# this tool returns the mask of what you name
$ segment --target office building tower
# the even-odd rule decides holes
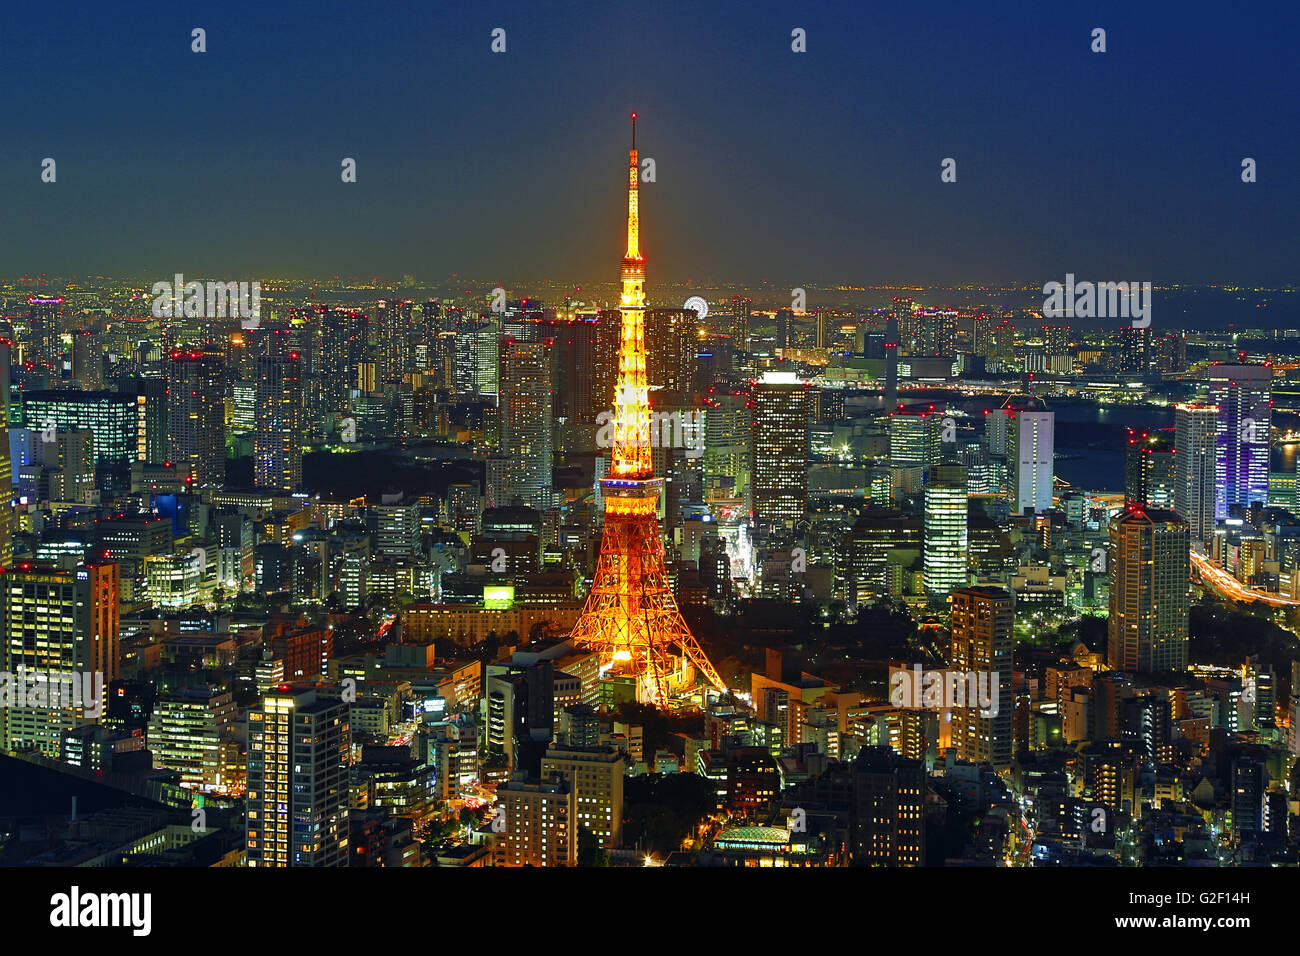
[[[255,410],[254,445],[254,480],[258,487],[297,491],[302,484],[302,436],[303,384],[297,352],[283,356],[263,356],[257,359],[257,404]]]
[[[119,566],[108,561],[68,568],[42,563],[0,568],[0,621],[5,642],[0,648],[0,663],[9,681],[24,680],[28,691],[38,682],[48,691],[42,703],[31,706],[0,706],[0,747],[7,749],[37,749],[47,756],[58,757],[63,731],[99,720],[107,703],[103,691],[119,674]],[[67,687],[77,680],[75,699],[64,693],[58,706],[51,705],[48,690],[53,686]]]
[[[83,329],[72,331],[72,378],[83,390],[99,390],[104,387],[103,364],[103,347],[99,334],[92,330]]]
[[[168,384],[166,378],[146,378],[138,376],[130,376],[119,379],[118,391],[132,397],[136,411],[136,437],[135,460],[157,464],[168,460],[167,437],[167,396]]]
[[[1176,473],[1177,457],[1174,445],[1167,436],[1129,429],[1125,465],[1125,485],[1126,503],[1163,510],[1174,510],[1176,501]]]
[[[651,406],[657,408],[660,403],[654,399],[656,391],[668,392],[683,396],[691,392],[699,340],[699,314],[693,309],[646,309],[646,346],[647,378],[652,395]]]
[[[754,469],[752,487],[754,520],[760,524],[794,523],[805,517],[807,504],[807,470],[812,389],[793,373],[768,372],[752,387],[751,461]]]
[[[1190,535],[1188,523],[1175,513],[1130,506],[1123,515],[1110,521],[1109,664],[1113,670],[1135,673],[1154,673],[1185,670],[1188,658],[1188,640]]]
[[[456,394],[464,398],[492,398],[498,394],[498,349],[500,338],[500,330],[494,321],[474,329],[464,328],[457,332],[454,361]]]
[[[1207,541],[1212,537],[1216,524],[1218,423],[1220,409],[1213,404],[1183,404],[1175,405],[1175,509],[1189,524],[1192,538],[1197,541]]]
[[[745,512],[751,510],[752,470],[752,412],[743,396],[720,395],[710,398],[705,415],[705,445],[703,461],[705,496],[708,501],[740,501]]]
[[[1006,454],[1013,514],[1022,514],[1032,509],[1036,514],[1050,510],[1053,504],[1054,448],[1054,413],[1046,409],[1041,399],[1030,397],[1012,397],[1004,407],[1004,412],[1009,411]]]
[[[195,486],[219,485],[225,482],[225,389],[223,363],[218,356],[194,351],[172,351],[167,362],[168,460],[178,467],[188,468]]]
[[[148,726],[148,744],[155,766],[179,773],[182,785],[195,789],[212,788],[228,789],[234,781],[229,778],[226,761],[222,757],[223,745],[229,738],[236,712],[232,691],[212,685],[194,685],[159,694],[154,703]]]
[[[968,497],[965,466],[943,465],[932,468],[931,480],[924,488],[924,586],[927,594],[936,598],[945,598],[956,588],[963,587],[968,581]]]
[[[920,465],[928,468],[938,463],[942,456],[942,416],[932,405],[899,407],[888,414],[889,459],[892,465]]]
[[[57,378],[61,370],[62,352],[61,338],[63,297],[28,297],[28,339],[25,359],[45,370],[47,374]]]
[[[95,455],[96,487],[106,492],[123,493],[130,489],[130,463],[136,460],[139,443],[139,416],[135,396],[106,391],[28,391],[23,400],[23,419],[27,428],[52,435],[57,428],[88,429],[92,432]]]
[[[348,704],[320,696],[315,688],[282,686],[267,693],[259,705],[249,712],[247,733],[246,860],[248,867],[348,866],[349,802],[348,770],[351,734]]]
[[[596,420],[600,410],[595,403],[595,385],[599,372],[596,366],[595,348],[597,333],[597,323],[592,315],[579,315],[571,319],[554,323],[554,365],[556,386],[553,391],[553,421],[555,428],[556,452],[566,453],[590,450],[595,447]]]
[[[517,498],[526,506],[540,510],[550,507],[552,498],[553,350],[551,340],[532,342],[503,339],[499,345],[500,367],[500,447],[506,458],[505,504]]]
[[[1014,601],[1011,595],[1000,587],[961,588],[952,594],[951,617],[952,646],[949,664],[951,670],[963,675],[970,674],[989,681],[987,688],[996,703],[987,709],[974,706],[968,693],[965,705],[952,710],[952,739],[959,759],[990,764],[996,769],[1010,768],[1014,756],[1013,729],[1012,659],[1014,647],[1013,626]]]
[[[1233,506],[1248,508],[1255,503],[1268,504],[1268,479],[1271,439],[1271,388],[1272,370],[1265,365],[1214,365],[1208,371],[1209,401],[1218,407],[1216,479],[1216,520],[1224,520]]]

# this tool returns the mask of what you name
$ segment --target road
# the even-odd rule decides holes
[[[1240,601],[1261,601],[1272,606],[1285,607],[1300,606],[1300,601],[1245,587],[1240,581],[1199,553],[1192,551],[1191,556],[1192,562],[1201,579],[1222,595]]]

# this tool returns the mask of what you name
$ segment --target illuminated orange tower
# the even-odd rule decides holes
[[[686,626],[669,587],[657,511],[664,480],[654,477],[651,460],[651,414],[646,373],[644,263],[639,247],[638,172],[634,112],[628,172],[628,234],[626,254],[622,261],[621,332],[610,472],[601,481],[604,504],[604,529],[593,583],[582,614],[571,635],[578,647],[600,651],[602,670],[636,677],[638,701],[665,706],[673,690],[685,683],[689,668],[721,692],[727,689]]]

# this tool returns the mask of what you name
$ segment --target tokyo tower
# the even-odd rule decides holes
[[[577,647],[599,651],[602,671],[635,677],[639,701],[665,707],[672,695],[689,681],[689,667],[720,692],[727,689],[683,620],[669,587],[657,512],[664,479],[654,477],[651,459],[651,414],[646,373],[644,263],[639,247],[638,170],[634,113],[632,115],[632,146],[629,154],[627,251],[622,261],[621,326],[611,462],[608,476],[601,479],[604,508],[603,534],[592,586],[581,616],[571,634]]]

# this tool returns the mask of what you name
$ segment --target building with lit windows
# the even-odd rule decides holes
[[[22,406],[24,425],[34,431],[50,433],[55,429],[87,429],[92,432],[95,457],[96,485],[102,491],[125,493],[130,488],[130,464],[137,459],[140,423],[135,397],[128,394],[105,391],[32,391],[25,394]]]
[[[1185,403],[1175,405],[1175,453],[1174,510],[1188,521],[1192,538],[1198,541],[1211,540],[1216,526],[1218,422],[1220,409],[1216,405]]]
[[[349,865],[349,795],[348,772],[351,737],[348,703],[319,697],[316,689],[282,685],[268,693],[248,715],[248,746],[245,839],[247,865],[259,867],[340,867]]]
[[[964,674],[989,675],[990,691],[996,682],[996,704],[987,710],[969,706],[953,708],[951,735],[959,759],[977,763],[989,763],[996,769],[1010,768],[1014,756],[1012,675],[1014,599],[1006,590],[992,587],[961,588],[952,594],[950,670]]]
[[[1234,506],[1249,508],[1253,503],[1268,504],[1268,480],[1270,461],[1272,404],[1271,399],[1272,370],[1268,365],[1214,365],[1208,370],[1209,401],[1218,407],[1216,478],[1216,519],[1224,520]]]
[[[1006,454],[1013,513],[1022,514],[1032,508],[1037,514],[1050,510],[1053,504],[1054,450],[1054,413],[1048,410],[1041,400],[1031,396],[1010,398],[1002,411],[1009,416],[1006,438]]]
[[[552,430],[553,380],[552,367],[553,347],[550,341],[527,342],[504,338],[499,345],[499,377],[500,448],[505,457],[504,500],[493,504],[507,505],[518,498],[524,505],[540,510],[550,507],[552,494]]]
[[[597,838],[607,851],[621,847],[623,812],[623,786],[626,760],[625,755],[612,747],[589,747],[551,745],[542,760],[541,771],[544,778],[560,777],[572,788],[574,808],[573,825],[578,830],[587,830]]]
[[[172,351],[166,365],[168,387],[167,404],[168,424],[167,428],[168,458],[173,463],[189,467],[195,485],[222,484],[225,480],[225,398],[224,365],[218,356],[192,351]]]
[[[577,856],[577,828],[574,824],[574,791],[562,778],[554,777],[545,781],[529,781],[521,771],[513,775],[511,780],[497,788],[494,821],[499,821],[500,829],[493,825],[491,865],[508,867],[529,866],[546,867],[575,865]]]
[[[199,602],[205,559],[201,553],[151,555],[144,558],[145,598],[154,606],[160,608],[184,608]]]
[[[798,380],[794,373],[769,372],[752,387],[752,405],[751,460],[753,464],[752,494],[754,520],[760,524],[792,523],[804,519],[807,507],[807,469],[812,389],[808,384]]]
[[[889,746],[863,747],[852,766],[852,806],[850,840],[851,859],[854,866],[919,867],[925,865],[925,828],[924,801],[927,788],[925,767],[921,761],[905,759]]]
[[[284,355],[270,355],[257,358],[255,425],[254,430],[254,481],[259,488],[274,488],[289,491],[297,490],[302,484],[302,439],[303,383],[301,364],[297,351]]]
[[[931,481],[924,489],[924,585],[926,593],[934,597],[944,598],[954,589],[965,585],[968,580],[968,499],[965,466],[944,465],[933,467]]]
[[[119,676],[119,566],[108,562],[66,568],[40,563],[26,563],[0,569],[0,619],[4,641],[0,649],[0,668],[8,675],[22,674],[47,683],[79,675],[84,687],[86,675],[97,675],[101,689]],[[101,699],[98,706],[0,706],[0,745],[7,749],[37,749],[48,756],[58,757],[63,731],[98,721],[106,703]]]
[[[942,418],[932,406],[910,407],[901,406],[888,414],[889,457],[891,465],[920,465],[927,468],[938,463],[941,458]]]
[[[182,785],[197,789],[213,788],[226,789],[231,785],[222,756],[223,743],[230,731],[236,711],[231,691],[222,688],[204,685],[181,689],[160,695],[155,701],[148,728],[148,746],[152,753],[155,766],[179,772]]]
[[[1135,673],[1154,673],[1185,670],[1188,660],[1190,531],[1188,523],[1175,513],[1131,506],[1110,524],[1108,662],[1113,670]]]

